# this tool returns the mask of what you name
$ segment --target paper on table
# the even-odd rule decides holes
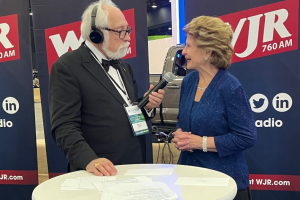
[[[128,178],[118,179],[110,181],[100,182],[93,183],[94,186],[100,191],[104,191],[106,187],[110,186],[123,185],[134,183],[152,182],[152,179],[144,176],[140,176],[138,177],[132,178]]]
[[[77,179],[66,179],[61,186],[61,190],[79,190],[78,188],[79,184],[79,180]]]
[[[142,200],[140,199],[147,200],[175,200],[178,198],[177,194],[172,191],[165,183],[158,182],[154,182],[146,183],[145,181],[145,183],[121,185],[112,186],[107,187],[103,193],[102,192],[101,200],[112,200],[110,199],[119,200]]]
[[[79,184],[79,180],[75,179],[66,179],[61,186],[62,187],[72,187],[77,184]]]
[[[206,186],[228,186],[229,182],[229,178],[200,178],[184,177],[179,177],[175,183],[175,185],[189,185]]]
[[[173,171],[173,168],[159,168],[157,169],[130,169],[124,174],[127,175],[172,175]]]
[[[63,191],[69,191],[72,190],[70,191],[78,190],[82,190],[84,189],[80,189],[77,187],[61,187],[60,189]]]
[[[80,181],[79,186],[78,188],[83,189],[91,189],[95,188],[93,184],[93,183],[107,181],[111,181],[116,179],[116,177],[114,176],[101,176],[103,177],[97,176],[90,176],[88,177],[78,177],[79,181]]]

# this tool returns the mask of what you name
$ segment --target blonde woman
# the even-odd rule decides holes
[[[184,30],[186,34],[186,45],[182,52],[187,60],[187,69],[196,69],[184,78],[182,85],[178,118],[177,129],[172,140],[177,148],[182,151],[178,162],[179,164],[203,167],[219,171],[231,176],[237,183],[238,190],[235,200],[246,200],[251,199],[251,194],[249,188],[249,174],[248,169],[244,155],[244,151],[253,146],[256,140],[256,130],[254,121],[248,99],[241,84],[238,79],[228,72],[227,68],[230,66],[233,49],[231,42],[233,35],[231,28],[220,19],[215,17],[201,16],[193,19],[190,23],[185,26]]]

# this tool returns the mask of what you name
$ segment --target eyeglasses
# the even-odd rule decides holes
[[[129,36],[130,35],[132,30],[132,29],[133,28],[128,26],[126,30],[122,30],[120,31],[108,28],[100,28],[108,31],[111,31],[119,33],[119,37],[120,39],[124,39],[126,35],[127,32]]]

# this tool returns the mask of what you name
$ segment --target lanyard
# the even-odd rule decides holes
[[[99,60],[95,54],[85,45],[85,48],[86,46],[89,50],[91,54],[95,59],[104,71],[109,78],[121,91],[127,98],[127,99],[129,102],[130,104],[131,102],[131,101],[127,93],[126,92],[126,88],[124,84],[120,75],[119,71],[117,69],[117,73],[118,75],[123,88],[123,90],[120,86],[111,76],[104,68]]]

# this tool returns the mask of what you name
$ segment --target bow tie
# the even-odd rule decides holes
[[[105,70],[108,72],[109,68],[109,66],[111,66],[115,68],[115,69],[119,69],[120,63],[119,59],[115,60],[108,60],[102,59],[102,64]]]

